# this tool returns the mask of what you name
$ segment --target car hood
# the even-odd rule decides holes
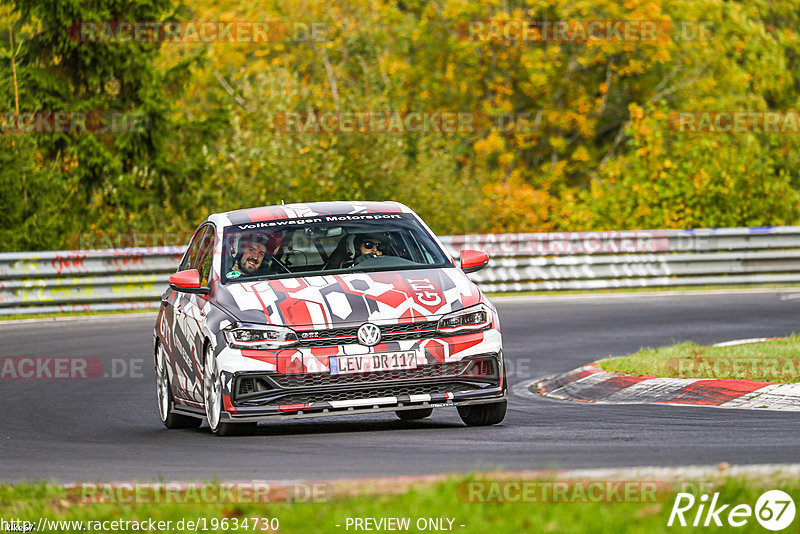
[[[218,304],[242,322],[277,324],[303,329],[322,329],[361,324],[367,321],[387,324],[427,320],[477,304],[481,301],[481,292],[459,268],[440,268],[434,269],[349,273],[336,275],[278,279],[216,285],[213,297]]]

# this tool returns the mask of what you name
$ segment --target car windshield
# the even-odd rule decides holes
[[[222,252],[222,283],[302,276],[323,275],[352,272],[451,267],[452,263],[423,226],[411,214],[352,214],[336,216],[320,216],[259,222],[228,226],[224,232]]]

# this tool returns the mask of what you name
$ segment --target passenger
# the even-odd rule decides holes
[[[370,256],[380,256],[388,252],[387,240],[379,234],[350,234],[344,236],[339,242],[325,265],[324,269],[337,269],[348,268]]]
[[[365,260],[370,256],[375,257],[381,256],[388,253],[388,246],[384,237],[377,234],[360,234],[355,237],[354,243],[355,247],[355,255],[353,261],[353,266]]]
[[[364,234],[358,236],[356,240],[359,254],[356,257],[361,255],[374,254],[378,256],[383,255],[385,251],[385,245],[382,237],[370,235],[362,235]]]

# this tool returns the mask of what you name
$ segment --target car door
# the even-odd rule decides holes
[[[182,322],[184,335],[186,342],[186,354],[184,358],[187,365],[187,369],[185,389],[188,400],[201,403],[203,398],[202,394],[203,382],[203,353],[206,336],[206,317],[210,304],[208,295],[184,293],[182,297],[182,307],[179,321]],[[189,269],[196,269],[200,272],[201,285],[208,287],[213,256],[215,229],[210,223],[198,244],[197,254],[193,257]]]
[[[173,330],[172,373],[171,382],[173,393],[178,400],[193,405],[201,402],[202,396],[201,384],[197,380],[198,360],[203,357],[197,353],[196,342],[197,329],[193,321],[187,317],[186,311],[191,310],[193,303],[191,294],[173,290],[171,295],[166,304],[173,316]],[[179,271],[196,268],[197,261],[206,242],[206,236],[210,230],[208,224],[203,224],[195,233],[180,266]]]

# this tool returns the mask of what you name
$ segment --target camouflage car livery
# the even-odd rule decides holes
[[[394,411],[404,420],[429,416],[433,407],[456,406],[466,424],[495,424],[505,415],[506,388],[500,327],[496,309],[452,258],[424,223],[408,207],[392,202],[328,202],[263,207],[211,215],[196,231],[177,271],[199,276],[199,287],[184,288],[174,283],[164,293],[155,328],[155,361],[161,418],[169,428],[198,426],[205,417],[216,434],[227,434],[252,429],[257,421],[279,418]],[[268,251],[282,270],[249,279],[246,273],[234,270],[236,243],[257,232],[275,237],[282,248]],[[347,249],[353,250],[354,235],[382,235],[395,256],[369,257],[360,265],[348,266]],[[345,261],[333,260],[338,253]]]

